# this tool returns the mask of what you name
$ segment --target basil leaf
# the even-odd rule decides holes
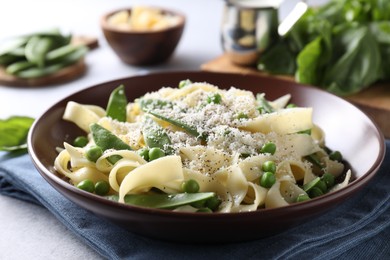
[[[257,68],[272,74],[287,74],[294,75],[297,82],[318,86],[338,95],[350,95],[358,92],[378,81],[390,79],[390,2],[386,0],[332,0],[319,7],[309,7],[306,13],[299,19],[285,36],[279,38],[277,42],[263,53],[259,60]],[[295,68],[291,71],[291,60],[295,61]]]
[[[14,116],[4,120],[0,120],[0,150],[5,151],[16,151],[28,148],[27,147],[27,138],[28,132],[34,120],[33,118],[21,116]]]

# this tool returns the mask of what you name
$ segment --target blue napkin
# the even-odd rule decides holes
[[[66,226],[104,257],[111,259],[153,259],[157,258],[170,259],[182,258],[187,259],[245,259],[249,258],[264,259],[330,259],[334,258],[343,259],[390,259],[390,140],[386,140],[387,152],[384,163],[372,181],[358,194],[322,216],[314,218],[308,222],[271,237],[248,242],[210,245],[201,245],[181,244],[156,240],[137,235],[127,231],[79,207],[62,196],[48,184],[44,180],[35,169],[28,155],[21,156],[12,158],[4,154],[0,154],[0,194],[42,205],[50,211]]]

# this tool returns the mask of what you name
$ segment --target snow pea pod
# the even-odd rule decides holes
[[[156,147],[162,149],[165,153],[166,154],[172,154],[173,152],[171,141],[169,137],[163,128],[157,124],[154,120],[149,117],[146,117],[144,122],[144,126],[142,130],[144,138],[144,140],[146,144],[149,148],[153,148]]]
[[[111,94],[109,98],[108,104],[106,110],[106,115],[121,122],[125,122],[127,117],[126,108],[128,102],[125,93],[124,89],[124,85],[121,85],[115,89],[114,90]]]
[[[314,154],[316,153],[305,156],[305,159],[312,163],[314,165],[320,168],[321,169],[325,168],[325,167],[316,154]]]
[[[81,59],[87,52],[88,48],[84,46],[79,46],[77,50],[69,55],[63,59],[61,63],[57,63],[40,68],[36,66],[30,68],[25,70],[19,71],[16,75],[17,77],[22,78],[36,78],[46,76],[54,73],[58,71],[63,68],[75,63]]]
[[[148,111],[148,113],[160,119],[178,127],[182,129],[186,132],[200,139],[205,141],[207,139],[207,135],[204,133],[199,133],[195,127],[187,125],[187,124],[177,119],[170,118],[153,111]]]
[[[34,67],[34,64],[28,61],[18,61],[20,62],[15,62],[6,67],[6,73],[11,74],[16,74],[21,71]]]
[[[109,149],[122,150],[132,150],[130,146],[122,141],[122,140],[110,131],[99,125],[95,123],[90,126],[90,127],[93,139],[96,145],[100,147],[103,151],[105,151]],[[112,164],[114,164],[122,158],[120,155],[111,155],[113,156],[108,157],[108,161]]]
[[[17,37],[6,41],[0,45],[0,57],[13,51],[15,49],[24,46],[27,42],[29,38],[30,37]]]
[[[202,140],[206,140],[208,136],[204,133],[200,134],[195,127],[189,125],[185,123],[178,119],[167,117],[156,111],[157,109],[168,108],[172,108],[175,106],[172,102],[164,100],[154,99],[141,99],[140,104],[141,109],[145,112],[151,115],[178,127],[182,129],[186,132]]]
[[[48,37],[44,37],[34,36],[30,38],[25,47],[25,55],[27,60],[33,63],[34,63],[40,68],[44,67],[45,63],[45,57],[47,52],[51,49],[53,44],[53,40]]]
[[[260,113],[271,113],[275,111],[274,109],[265,98],[264,95],[265,94],[257,94],[256,99],[258,101],[259,105],[258,109]]]
[[[25,47],[23,46],[19,47],[18,47],[9,52],[8,54],[13,55],[20,58],[24,58],[25,56]]]
[[[93,139],[96,145],[102,148],[103,152],[104,151],[108,149],[123,150],[132,150],[130,146],[124,142],[118,137],[110,131],[99,125],[95,123],[90,126],[90,127]]]
[[[21,61],[19,60],[24,59],[18,56],[13,55],[9,53],[5,53],[7,54],[0,55],[0,65],[4,65],[6,66],[14,62]]]
[[[66,45],[54,49],[48,52],[46,56],[47,61],[51,63],[58,62],[64,59],[69,55],[73,53],[79,49],[79,46],[71,45]]]
[[[202,193],[189,193],[167,194],[129,194],[125,196],[125,203],[137,206],[141,206],[151,208],[170,209],[185,205],[186,205],[201,201],[204,201],[211,198],[215,196],[215,192],[204,192]],[[111,200],[118,201],[118,195],[113,195],[105,197]]]
[[[36,78],[46,76],[50,74],[54,73],[66,66],[65,64],[55,64],[41,68],[34,66],[27,69],[21,70],[15,73],[15,74],[17,77],[26,79],[29,78]]]

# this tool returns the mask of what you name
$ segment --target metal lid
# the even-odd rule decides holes
[[[283,1],[284,0],[224,0],[229,4],[231,4],[239,7],[252,8],[278,8]]]

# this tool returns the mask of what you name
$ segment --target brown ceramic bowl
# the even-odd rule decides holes
[[[185,25],[185,16],[179,12],[160,8],[157,8],[164,13],[179,17],[179,22],[175,25],[164,29],[156,30],[135,31],[133,30],[124,30],[112,24],[108,23],[108,18],[114,14],[122,10],[116,10],[103,15],[100,22],[101,28],[108,43],[120,59],[124,62],[131,65],[152,65],[164,62],[171,57],[181,38]],[[123,9],[126,10],[131,13],[131,9]]]
[[[357,108],[343,99],[318,89],[303,86],[293,82],[262,76],[201,72],[170,72],[136,76],[117,80],[93,86],[65,98],[47,110],[34,124],[28,136],[29,151],[35,165],[45,180],[66,197],[80,206],[133,232],[160,239],[187,242],[217,242],[240,241],[264,237],[287,229],[325,212],[351,197],[369,183],[381,164],[385,153],[384,138],[373,121]],[[187,213],[137,207],[114,202],[76,188],[57,176],[53,166],[54,160],[57,155],[56,147],[62,146],[64,141],[69,142],[82,133],[74,124],[61,120],[67,101],[106,106],[109,95],[114,88],[121,84],[126,85],[126,94],[131,101],[149,91],[154,91],[164,86],[177,86],[179,81],[184,79],[211,83],[224,88],[233,86],[257,92],[265,92],[268,98],[273,99],[288,93],[292,93],[292,102],[302,106],[312,106],[314,110],[313,121],[325,130],[327,145],[331,148],[340,150],[352,168],[354,179],[348,186],[338,191],[305,202],[274,209],[268,209],[242,213]]]

